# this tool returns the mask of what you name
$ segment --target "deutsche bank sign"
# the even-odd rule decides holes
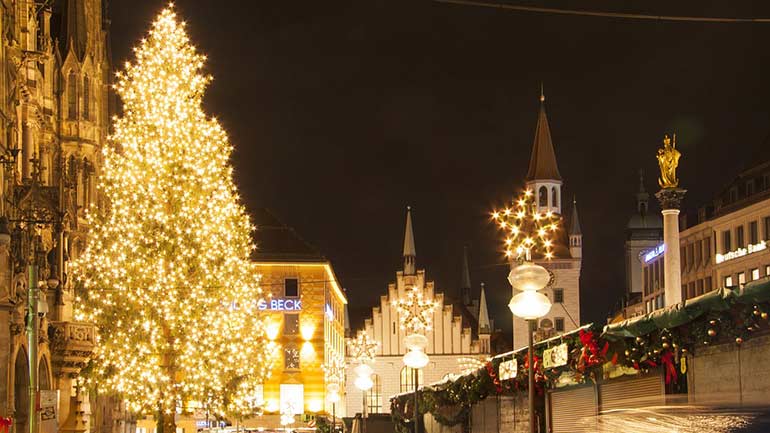
[[[272,299],[268,301],[262,300],[258,301],[258,309],[261,310],[284,311],[297,311],[301,310],[301,299],[280,299]]]

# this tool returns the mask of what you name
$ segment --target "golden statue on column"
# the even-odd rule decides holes
[[[676,171],[681,154],[676,148],[676,134],[673,134],[673,140],[667,135],[665,135],[663,140],[664,148],[658,149],[657,158],[660,168],[661,174],[658,180],[658,182],[661,188],[677,188],[679,184],[679,181],[676,176]]]

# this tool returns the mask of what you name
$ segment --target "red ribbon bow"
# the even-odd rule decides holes
[[[677,376],[676,369],[673,362],[673,355],[669,350],[660,356],[660,361],[664,368],[666,374],[665,383],[670,385],[672,378],[674,383],[677,383]]]
[[[0,433],[8,433],[10,428],[13,423],[13,422],[12,418],[8,417],[8,418],[4,417],[0,417]]]

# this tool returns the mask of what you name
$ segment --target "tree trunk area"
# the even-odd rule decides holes
[[[176,433],[176,426],[175,417],[176,413],[173,409],[170,414],[164,413],[164,410],[160,410],[157,422],[157,433]]]

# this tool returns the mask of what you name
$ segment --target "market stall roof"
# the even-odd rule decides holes
[[[610,340],[614,340],[645,335],[658,329],[673,328],[686,324],[711,311],[725,311],[737,303],[744,304],[751,304],[770,300],[770,279],[764,278],[747,284],[741,289],[736,287],[730,288],[722,288],[662,309],[654,311],[645,315],[636,317],[615,324],[605,325],[602,337]]]

